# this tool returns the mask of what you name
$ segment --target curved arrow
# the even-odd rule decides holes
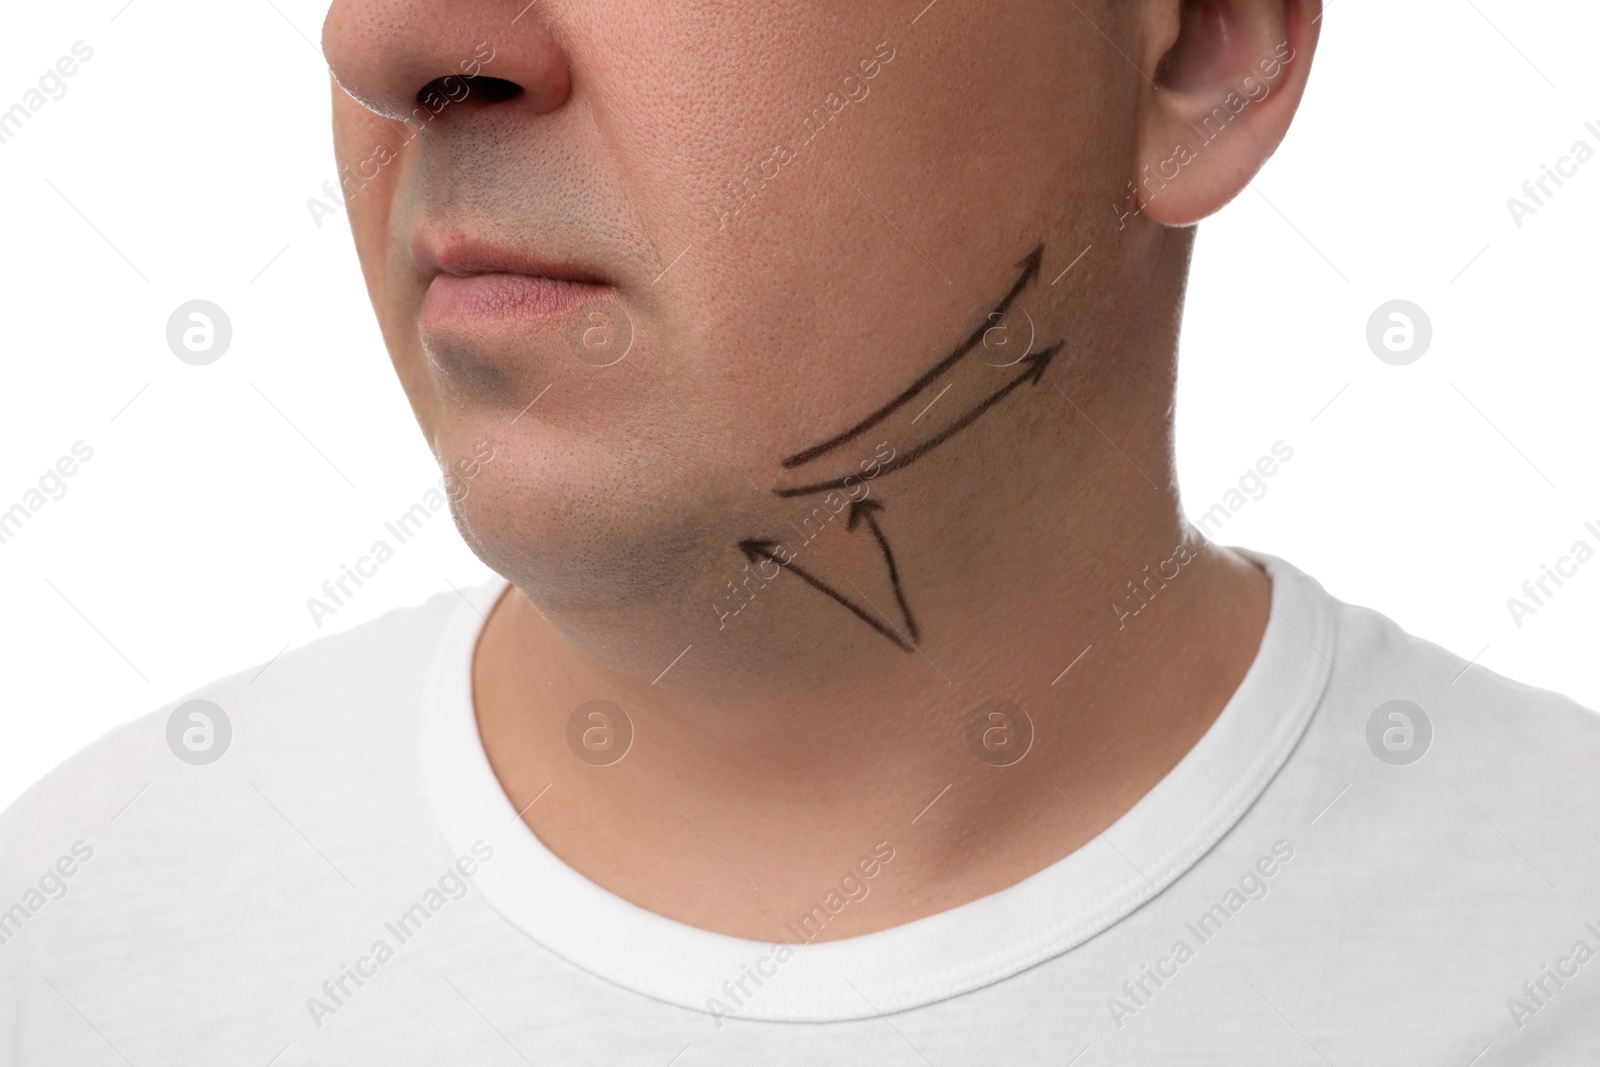
[[[913,645],[839,592],[791,562],[787,564],[774,553],[782,547],[779,542],[761,539],[747,539],[739,543],[739,547],[751,563],[757,563],[762,560],[770,561],[791,572],[811,586],[839,603],[903,651],[910,652],[915,650]]]
[[[995,318],[1006,313],[1024,289],[1039,276],[1045,246],[1041,244],[1018,265],[1023,271],[1009,292],[964,343],[887,404],[840,434],[782,460],[783,469],[791,469],[806,464],[848,442],[880,422],[913,398],[972,351],[992,328]]]
[[[969,426],[990,409],[1026,382],[1038,384],[1054,358],[1061,352],[1065,342],[1058,343],[1019,362],[1026,369],[1009,383],[985,399],[940,433],[882,466],[876,477],[881,477],[915,462]],[[854,473],[822,482],[789,488],[773,489],[776,495],[784,498],[808,495],[847,487],[846,482],[862,480],[861,475]]]

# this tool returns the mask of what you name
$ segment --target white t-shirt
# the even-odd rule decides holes
[[[588,1064],[689,1067],[711,1064],[911,1064],[1515,1065],[1600,1063],[1600,719],[1564,698],[1509,682],[1405,633],[1374,612],[1341,604],[1289,565],[1261,556],[1276,580],[1273,610],[1258,657],[1219,719],[1173,771],[1098,839],[1021,883],[955,909],[865,937],[779,946],[708,933],[647,912],[604,891],[551,855],[520,820],[493,777],[474,726],[469,669],[475,639],[504,584],[438,597],[218,683],[111,733],[53,773],[0,818],[0,1063],[9,1065]],[[893,851],[916,844],[910,821],[863,858],[860,878],[818,889],[817,925],[895,875]]]

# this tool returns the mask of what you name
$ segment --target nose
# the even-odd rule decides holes
[[[334,0],[324,25],[323,50],[335,77],[349,95],[377,115],[403,121],[428,121],[448,109],[492,107],[542,115],[560,108],[570,96],[570,67],[561,46],[532,5],[519,0]]]

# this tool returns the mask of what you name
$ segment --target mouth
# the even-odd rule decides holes
[[[420,233],[413,244],[413,258],[428,283],[418,322],[425,333],[463,327],[492,327],[498,323],[528,327],[551,321],[565,323],[586,306],[615,297],[615,288],[594,272],[567,262],[541,258],[513,249],[468,239],[438,240]]]

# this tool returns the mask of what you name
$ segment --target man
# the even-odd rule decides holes
[[[633,4],[617,0],[335,0],[325,28],[341,175],[367,284],[395,366],[443,470],[461,533],[507,582],[451,592],[205,689],[105,738],[34,789],[3,821],[0,1007],[7,1063],[810,1063],[1577,1064],[1600,1055],[1600,856],[1596,849],[1600,725],[1573,703],[1502,680],[1329,595],[1286,562],[1210,545],[1181,519],[1170,448],[1177,331],[1194,223],[1232,199],[1282,140],[1308,79],[1321,11],[1315,0],[1144,0]]]

